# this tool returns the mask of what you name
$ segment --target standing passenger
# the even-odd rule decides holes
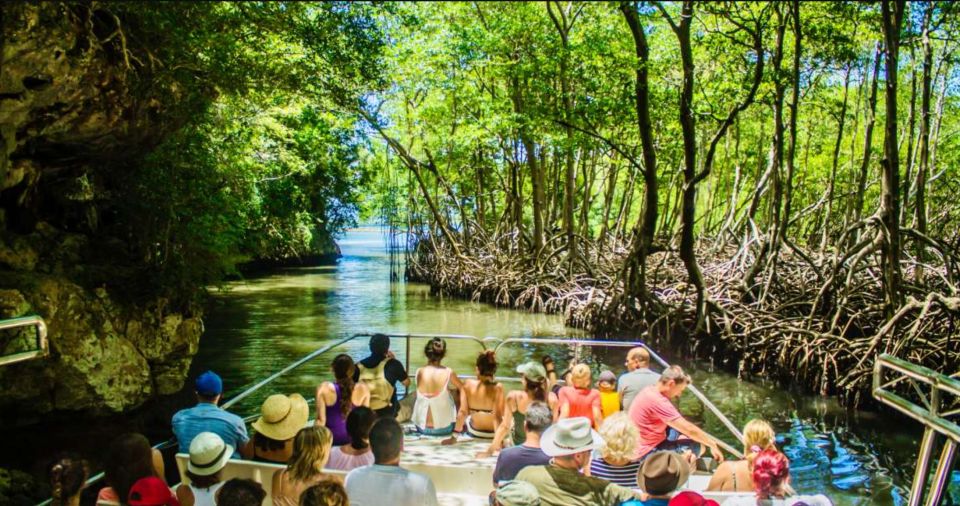
[[[400,361],[396,359],[393,353],[389,351],[390,338],[383,334],[373,334],[370,340],[369,345],[371,355],[358,362],[354,377],[355,382],[363,382],[368,387],[370,394],[370,407],[380,416],[396,417],[399,407],[396,389],[398,381],[408,388],[410,381],[407,372]]]
[[[591,371],[589,366],[585,364],[578,364],[572,368],[570,380],[572,386],[565,386],[559,391],[560,413],[559,418],[584,417],[591,421],[591,426],[596,429],[602,419],[600,396],[599,392],[591,387]]]
[[[335,446],[345,445],[351,441],[346,427],[346,419],[353,408],[363,406],[368,407],[370,402],[370,392],[365,383],[354,383],[355,366],[351,356],[344,354],[340,354],[335,357],[332,364],[335,382],[324,382],[316,390],[316,413],[315,424],[326,426],[333,435],[333,442]]]
[[[618,390],[621,400],[621,409],[628,412],[635,396],[646,387],[656,384],[660,375],[650,369],[650,357],[649,353],[643,346],[633,348],[628,352],[625,364],[628,370],[628,372],[620,376],[618,383]]]
[[[459,390],[463,390],[463,384],[452,369],[441,365],[446,352],[446,344],[443,339],[435,337],[426,344],[424,352],[429,364],[417,370],[417,395],[411,419],[417,429],[421,434],[433,436],[443,436],[450,435],[453,431],[457,417],[457,411],[455,403],[449,389],[451,383]]]
[[[178,411],[172,418],[172,428],[179,446],[178,453],[189,453],[190,444],[195,436],[202,432],[213,432],[220,436],[225,443],[237,449],[243,449],[249,440],[245,424],[240,417],[219,408],[218,404],[221,399],[223,388],[222,380],[217,374],[211,371],[206,371],[198,376],[195,381],[195,391],[198,402],[196,406]],[[240,454],[235,454],[234,458],[240,458]],[[248,458],[252,454],[244,454]]]
[[[400,460],[403,448],[403,429],[395,418],[379,418],[371,430],[370,441],[375,460],[373,465],[355,469],[348,474],[345,481],[346,490],[352,506],[438,506],[438,501],[435,487],[430,477],[400,467]]]

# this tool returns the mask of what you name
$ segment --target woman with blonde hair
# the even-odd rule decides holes
[[[754,492],[754,482],[752,477],[754,460],[760,452],[770,449],[775,450],[775,433],[771,426],[766,421],[759,419],[752,419],[743,428],[744,460],[728,461],[721,463],[712,476],[707,488],[708,491],[738,492]]]
[[[272,496],[273,504],[279,506],[297,506],[301,495],[305,490],[324,479],[331,479],[322,472],[328,461],[333,441],[332,433],[324,426],[314,426],[300,429],[294,440],[293,453],[287,467],[274,473],[272,484]]]
[[[560,411],[559,418],[585,417],[590,421],[593,428],[597,430],[603,418],[599,391],[591,388],[592,378],[590,367],[585,364],[577,364],[572,369],[570,377],[571,386],[565,386],[560,389],[558,396],[560,404]]]
[[[590,475],[629,488],[637,488],[637,476],[641,462],[634,459],[639,432],[636,426],[625,412],[617,412],[605,419],[601,425],[599,432],[604,441],[598,449],[599,457],[592,460],[590,466]]]

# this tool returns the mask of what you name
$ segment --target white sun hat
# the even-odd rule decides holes
[[[212,475],[219,471],[227,464],[234,452],[234,448],[226,444],[219,435],[211,432],[202,432],[192,440],[189,450],[190,457],[187,467],[188,471],[197,476],[207,476]]]
[[[540,443],[542,451],[550,457],[565,456],[595,449],[603,443],[603,439],[596,431],[592,430],[590,420],[585,417],[574,417],[560,420],[551,426],[542,434]]]

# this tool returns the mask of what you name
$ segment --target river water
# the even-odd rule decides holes
[[[584,332],[564,326],[562,316],[535,314],[431,295],[427,286],[413,283],[391,283],[384,237],[378,229],[352,229],[339,241],[343,255],[335,266],[296,269],[231,284],[216,294],[205,318],[206,329],[190,375],[209,368],[223,375],[227,399],[307,353],[347,335],[372,332],[464,334],[483,337],[584,337]],[[660,350],[668,361],[680,363],[692,372],[695,384],[739,427],[754,416],[768,419],[777,431],[781,447],[790,458],[793,486],[801,493],[826,493],[838,504],[903,504],[922,430],[920,425],[888,411],[877,413],[846,410],[831,399],[791,393],[769,384],[742,381],[705,363],[689,363],[665,350]],[[358,359],[367,354],[367,339],[355,339],[307,364],[238,404],[234,411],[254,414],[267,394],[299,392],[309,399],[317,383],[330,378],[331,358],[340,350]],[[502,375],[515,376],[511,369],[522,360],[551,352],[561,370],[569,356],[565,346],[548,348],[511,348],[499,355]],[[688,393],[681,399],[681,411],[719,437],[735,444],[722,425]],[[468,341],[449,341],[446,363],[463,374],[471,374],[479,345]],[[623,351],[600,353],[587,359],[608,364],[618,375],[623,369]],[[413,370],[424,363],[422,339],[411,343],[410,364]],[[392,347],[402,362],[407,359],[404,340],[394,340]],[[960,497],[960,475],[954,473],[953,497]]]

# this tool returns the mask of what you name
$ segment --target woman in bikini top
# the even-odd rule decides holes
[[[467,379],[460,391],[460,407],[454,432],[458,434],[467,431],[471,436],[479,438],[492,439],[497,428],[501,422],[505,408],[505,394],[503,385],[495,380],[497,365],[495,354],[493,350],[487,350],[480,353],[476,361],[476,379]],[[442,442],[450,445],[456,441],[455,436],[452,436]]]

